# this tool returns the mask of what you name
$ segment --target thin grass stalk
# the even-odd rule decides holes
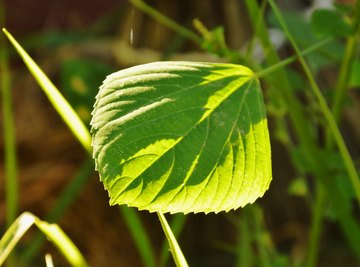
[[[32,225],[36,225],[58,249],[63,255],[67,259],[71,266],[78,267],[88,267],[87,263],[80,252],[77,248],[59,226],[55,224],[50,224],[46,222],[41,220],[29,212],[25,212],[19,216],[7,230],[4,235],[0,240],[0,266],[1,266],[19,241],[30,228]]]
[[[294,94],[286,75],[285,71],[281,68],[276,68],[277,72],[271,71],[280,95],[285,103],[290,107],[288,110],[290,118],[293,123],[298,139],[308,148],[312,150],[316,148],[313,141],[313,135],[308,126],[307,128],[307,121],[304,115],[303,109],[297,100]],[[246,0],[245,3],[249,14],[253,24],[258,24],[257,34],[260,41],[266,54],[265,54],[267,61],[270,66],[277,64],[280,66],[280,59],[269,38],[266,25],[263,20],[259,20],[260,10],[256,1],[250,0]],[[262,72],[257,72],[258,77],[264,77],[271,72],[266,71]],[[284,66],[288,64],[286,61]]]
[[[76,267],[89,267],[83,256],[76,246],[60,227],[56,224],[49,224],[48,222],[40,220],[40,219],[34,216],[35,217],[34,222],[37,227],[45,234],[49,241],[51,241],[59,251],[60,251],[70,264],[71,266]]]
[[[255,47],[256,42],[259,29],[263,20],[267,4],[267,0],[263,0],[261,4],[259,12],[257,12],[256,17],[252,19],[253,23],[253,33],[252,37],[248,43],[247,49],[246,50],[246,54],[245,59],[246,57],[246,62],[250,62],[251,56],[253,55],[253,51]]]
[[[332,105],[332,112],[335,120],[338,124],[340,121],[341,112],[343,108],[344,100],[349,84],[350,70],[356,54],[358,50],[358,44],[360,29],[360,1],[356,2],[354,16],[353,21],[353,25],[354,33],[350,36],[347,39],[344,56],[340,67],[340,71],[335,89],[335,96]],[[327,140],[327,145],[330,149],[333,145],[334,138],[331,138],[331,133],[332,132],[328,131]]]
[[[202,38],[190,30],[177,23],[164,15],[141,0],[129,0],[133,5],[142,11],[161,23],[170,29],[174,30],[176,32],[186,38],[191,40],[196,43],[200,46],[202,42]]]
[[[67,125],[72,132],[82,145],[87,151],[89,153],[91,153],[91,136],[87,128],[81,120],[77,114],[71,106],[61,94],[55,86],[41,69],[32,59],[14,38],[7,30],[3,28],[3,31],[9,40],[13,45],[21,57],[31,73],[41,87],[48,98],[52,105]]]
[[[2,48],[0,54],[0,70],[1,90],[1,94],[3,114],[3,133],[5,150],[4,148],[5,166],[5,192],[6,213],[5,217],[7,226],[11,225],[17,216],[18,210],[18,195],[17,160],[15,139],[14,118],[12,105],[11,86],[7,46],[2,36],[0,39],[0,47]],[[5,25],[6,18],[5,17],[5,5],[4,0],[0,0],[0,25]]]
[[[360,1],[357,1],[354,14],[353,25],[354,33],[350,36],[347,39],[344,56],[341,64],[340,71],[335,89],[335,97],[332,104],[332,111],[335,120],[339,125],[342,108],[343,110],[344,97],[349,84],[350,69],[354,59],[357,49],[358,34],[360,30]],[[317,263],[319,244],[321,223],[322,221],[318,214],[320,214],[325,202],[325,195],[321,188],[317,188],[317,199],[315,203],[314,224],[313,222],[311,231],[312,233],[310,240],[306,265],[308,267],[315,267]],[[331,131],[327,130],[326,134],[326,150],[332,150],[334,143],[334,139]]]
[[[358,224],[352,216],[352,204],[348,196],[343,193],[332,179],[328,179],[327,171],[328,171],[323,159],[318,154],[318,150],[317,145],[312,134],[309,130],[312,127],[307,124],[307,120],[304,116],[305,113],[299,104],[289,84],[286,80],[286,74],[281,68],[277,75],[273,74],[275,82],[277,80],[277,88],[285,103],[287,104],[289,116],[293,125],[301,146],[303,146],[310,161],[314,166],[313,171],[316,179],[320,181],[325,188],[328,196],[336,196],[336,200],[331,199],[335,211],[340,222],[341,227],[353,250],[358,257],[360,257],[360,237],[360,229]],[[258,36],[265,50],[268,51],[267,60],[270,65],[281,64],[279,58],[270,41],[265,23],[262,21],[259,27]],[[254,19],[259,11],[256,1],[246,0],[245,2],[252,20],[255,23]],[[314,220],[312,224],[316,223]]]
[[[254,252],[253,254],[252,247],[252,232],[249,226],[249,222],[250,216],[249,211],[250,207],[248,207],[243,210],[242,216],[237,220],[236,225],[239,229],[237,232],[237,237],[236,255],[237,257],[236,262],[236,266],[239,267],[249,267],[253,266]]]
[[[310,232],[310,236],[307,255],[305,266],[308,267],[316,267],[319,251],[319,247],[320,239],[322,231],[323,215],[323,210],[325,205],[326,197],[323,188],[319,183],[321,182],[317,180],[315,205],[312,211],[312,220]]]
[[[282,69],[292,63],[299,59],[297,55],[293,55],[270,66],[257,72],[256,75],[259,78],[264,78],[269,75],[273,73]],[[334,39],[330,37],[320,41],[317,43],[305,49],[300,52],[302,56],[306,56],[306,55],[310,54],[319,49]]]
[[[270,267],[272,266],[269,253],[269,250],[264,241],[263,228],[264,221],[263,216],[263,212],[261,208],[255,204],[250,209],[251,213],[250,214],[253,221],[254,233],[254,237],[257,248],[259,252],[259,265],[263,267]]]
[[[333,179],[328,179],[328,175],[324,171],[326,167],[320,157],[310,153],[308,155],[315,162],[321,163],[321,165],[316,164],[314,171],[317,177],[322,183],[325,186],[328,196],[336,197],[335,201],[332,198],[332,203],[343,231],[356,255],[360,258],[360,241],[359,237],[360,233],[360,229],[358,224],[354,219],[352,215],[352,206],[349,197],[343,194]],[[358,183],[358,179],[354,179],[357,175],[356,171],[336,124],[326,103],[303,57],[302,57],[298,47],[288,29],[279,9],[273,1],[269,0],[269,2],[276,16],[293,46],[304,69],[306,75],[310,81],[311,87],[317,99],[329,125],[340,150],[340,152],[351,175],[351,179],[354,184]],[[312,224],[317,223],[315,219]],[[312,229],[316,229],[315,224]],[[316,232],[311,233],[316,235]]]
[[[16,245],[22,237],[34,223],[35,219],[28,213],[23,213],[9,226],[7,230],[1,238],[0,241],[0,267],[3,264],[10,254],[14,249]]]
[[[299,61],[310,83],[311,88],[314,94],[317,99],[319,106],[330,129],[332,133],[343,160],[348,173],[359,203],[360,205],[360,180],[356,169],[349,152],[346,146],[339,129],[333,116],[323,96],[319,87],[316,82],[314,77],[304,58],[301,54],[301,52],[295,40],[292,35],[289,31],[286,24],[281,12],[273,0],[269,0],[269,4],[270,4],[280,24],[292,45],[295,51],[298,56]]]

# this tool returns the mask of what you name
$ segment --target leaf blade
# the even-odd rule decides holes
[[[266,191],[271,179],[271,163],[270,148],[265,109],[259,83],[251,70],[243,66],[228,64],[181,62],[156,62],[127,69],[108,76],[101,87],[93,110],[92,128],[94,156],[99,173],[105,187],[109,192],[111,204],[125,204],[152,211],[169,212],[216,212],[234,209],[252,202]]]

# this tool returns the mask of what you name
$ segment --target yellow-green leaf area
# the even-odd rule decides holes
[[[92,121],[92,136],[93,154],[100,177],[110,197],[110,204],[124,204],[143,210],[176,213],[203,212],[207,213],[233,210],[253,202],[265,193],[272,179],[270,143],[264,102],[259,81],[248,67],[232,64],[188,62],[155,62],[129,68],[112,74],[107,77],[100,88],[94,107]]]

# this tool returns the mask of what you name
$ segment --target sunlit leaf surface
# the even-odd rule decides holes
[[[156,62],[130,68],[114,73],[107,77],[100,89],[94,108],[92,121],[93,153],[101,179],[110,197],[110,204],[124,204],[151,211],[174,212],[213,212],[228,211],[252,202],[263,195],[268,188],[271,180],[271,159],[270,144],[265,109],[259,82],[252,71],[244,66],[229,64],[182,62]]]

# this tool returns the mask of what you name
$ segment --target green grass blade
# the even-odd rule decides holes
[[[344,162],[345,166],[347,170],[357,198],[357,199],[360,204],[360,180],[353,162],[334,118],[322,94],[320,89],[315,80],[295,40],[292,35],[289,31],[287,27],[284,19],[279,9],[273,0],[269,0],[269,3],[273,9],[274,13],[278,20],[286,35],[290,41],[297,55],[307,77],[310,83],[311,88],[316,98],[317,98],[320,109],[323,114],[326,121],[332,133],[339,150]]]
[[[7,30],[3,28],[3,31],[9,40],[22,58],[24,62],[47,96],[49,100],[53,106],[73,133],[77,138],[86,150],[90,153],[91,151],[91,137],[89,131],[68,102],[66,100],[55,86],[49,79],[35,62],[31,58],[27,53]]]
[[[184,256],[171,229],[165,217],[162,213],[158,212],[158,216],[162,226],[164,232],[168,240],[170,248],[172,255],[177,267],[188,267],[188,265]]]
[[[33,215],[27,212],[25,212],[18,217],[8,229],[3,236],[0,241],[0,266],[3,266],[2,265],[8,256],[21,238],[26,232],[34,223],[35,219]]]
[[[64,256],[72,266],[77,267],[86,267],[88,266],[81,253],[65,233],[61,229],[58,225],[54,224],[50,224],[46,222],[41,220],[32,214],[28,212],[23,212],[8,229],[0,241],[0,266],[2,265],[15,246],[32,225],[35,224],[47,237],[58,249]]]
[[[150,241],[142,224],[135,210],[131,208],[121,205],[119,208],[128,227],[143,262],[144,266],[149,267],[155,267],[155,258],[153,250]]]
[[[318,156],[318,146],[311,131],[311,127],[308,123],[307,118],[303,115],[307,113],[297,100],[291,87],[287,80],[285,71],[279,68],[279,71],[272,73],[272,77],[271,83],[275,83],[279,97],[283,98],[287,105],[290,118],[296,134],[301,144],[304,148],[311,162],[313,162],[315,167],[314,172],[316,179],[320,180],[325,189],[328,196],[336,196],[336,198],[329,199],[332,203],[343,231],[357,256],[360,257],[360,229],[358,223],[352,215],[352,204],[349,199],[332,179],[328,179],[328,170],[322,157]],[[258,36],[265,51],[267,51],[267,60],[269,65],[280,64],[280,59],[276,51],[273,47],[270,41],[265,23],[262,20],[258,29]],[[253,22],[259,12],[257,1],[247,0],[245,2],[249,11],[250,17]]]
[[[305,143],[308,156],[311,157],[315,167],[316,178],[320,179],[332,201],[333,206],[341,225],[343,231],[356,255],[360,258],[360,230],[358,222],[354,218],[352,212],[352,207],[349,196],[345,195],[338,187],[337,183],[332,179],[328,179],[328,170],[322,159],[315,155],[318,155],[311,145],[311,143]],[[316,83],[314,78],[303,57],[293,37],[287,28],[286,24],[279,9],[273,0],[268,0],[277,18],[293,46],[307,77],[311,83],[311,88],[319,103],[319,106],[322,111],[337,144],[346,167],[348,171],[358,199],[359,201],[360,192],[359,179],[355,168],[346,146],[334,119]],[[294,125],[297,124],[296,120],[293,120]]]
[[[45,258],[46,267],[54,267],[54,265],[52,259],[51,254],[47,254],[46,253]]]
[[[80,252],[70,239],[62,230],[57,224],[50,224],[35,217],[35,224],[59,250],[72,266],[77,267],[86,267],[88,266],[85,260]]]
[[[5,167],[5,184],[6,220],[8,226],[15,220],[18,210],[18,191],[17,168],[17,163],[14,122],[12,109],[11,82],[9,67],[7,46],[4,42],[4,38],[0,37],[0,69],[1,93],[3,117],[3,128]],[[5,21],[5,14],[4,1],[0,1],[0,25],[3,25]]]

